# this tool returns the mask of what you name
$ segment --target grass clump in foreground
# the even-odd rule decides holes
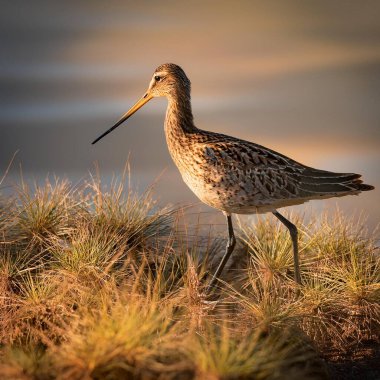
[[[149,190],[140,196],[130,188],[124,188],[125,178],[113,181],[110,187],[103,187],[99,178],[92,178],[90,182],[76,188],[61,180],[31,190],[24,184],[18,188],[13,199],[0,199],[0,372],[3,379],[322,379],[329,377],[325,359],[329,361],[350,357],[366,348],[369,353],[379,347],[380,313],[380,259],[374,236],[367,236],[359,223],[346,220],[338,213],[332,218],[324,216],[306,223],[296,218],[299,229],[303,287],[294,284],[291,244],[288,234],[273,218],[261,217],[255,225],[240,225],[239,246],[234,253],[236,263],[225,272],[213,295],[205,295],[207,272],[215,270],[216,262],[223,252],[220,236],[192,235],[190,226],[180,227],[181,210],[156,207]]]

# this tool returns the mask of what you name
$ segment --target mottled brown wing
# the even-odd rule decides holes
[[[368,185],[363,185],[359,174],[349,173],[336,173],[307,167],[281,154],[257,144],[223,135],[215,134],[204,144],[204,156],[212,168],[225,177],[231,186],[238,184],[241,189],[256,196],[261,194],[262,198],[271,201],[283,199],[302,198],[316,198],[328,195],[334,196],[366,190]]]
[[[292,161],[288,161],[283,157],[263,148],[247,142],[222,139],[224,141],[211,141],[204,145],[204,156],[208,163],[209,170],[214,171],[224,184],[225,187],[235,187],[237,191],[241,191],[248,195],[248,199],[254,197],[256,201],[263,201],[267,200],[269,203],[274,200],[279,199],[299,197],[298,183],[297,178],[302,170],[302,166]],[[215,173],[212,177],[216,178]]]

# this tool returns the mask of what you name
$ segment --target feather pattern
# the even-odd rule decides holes
[[[229,213],[258,213],[272,211],[280,207],[304,203],[308,200],[343,196],[373,189],[373,186],[363,184],[359,174],[351,173],[337,173],[311,168],[263,146],[227,135],[198,129],[193,122],[190,97],[190,82],[179,66],[167,64],[159,67],[156,71],[167,72],[177,77],[171,84],[171,91],[167,94],[168,104],[165,122],[166,137],[169,151],[185,182],[196,195],[206,204]]]

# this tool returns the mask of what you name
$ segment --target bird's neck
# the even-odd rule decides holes
[[[165,128],[166,136],[168,141],[179,141],[187,137],[198,130],[195,126],[193,121],[193,117],[191,105],[190,94],[179,94],[175,93],[168,97],[168,105],[166,115],[165,124]]]

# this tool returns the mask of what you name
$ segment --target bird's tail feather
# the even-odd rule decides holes
[[[323,196],[329,194],[333,196],[345,195],[350,193],[357,194],[362,191],[374,190],[373,186],[367,184],[363,184],[360,174],[350,173],[337,173],[310,168],[307,168],[300,177],[300,189],[306,194],[319,194]]]

